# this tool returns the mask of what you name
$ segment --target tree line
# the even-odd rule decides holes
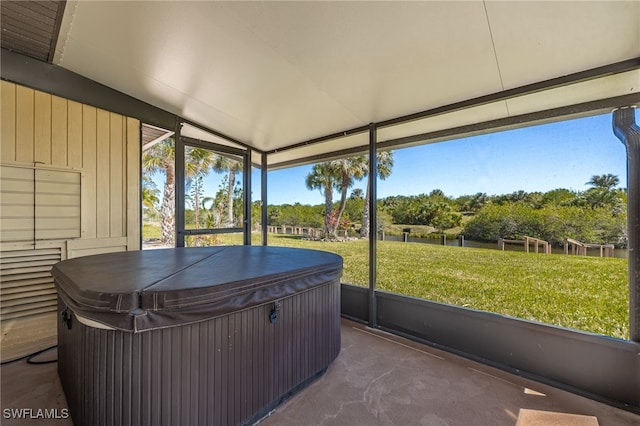
[[[426,194],[389,196],[378,200],[378,228],[391,224],[408,225],[419,225],[431,227],[434,236],[452,232],[464,234],[467,239],[482,241],[496,241],[500,238],[518,239],[526,235],[546,240],[559,246],[567,237],[590,243],[611,244],[624,248],[627,243],[626,212],[627,193],[625,189],[618,189],[619,179],[614,174],[594,175],[586,184],[591,187],[582,192],[562,188],[543,192],[516,191],[508,194],[490,195],[483,193],[451,197],[437,188]],[[343,229],[352,229],[355,236],[360,234],[365,223],[362,212],[369,205],[361,189],[355,189],[348,197],[329,204],[311,206],[298,204],[268,205],[268,225],[275,226],[281,225],[326,228],[331,225]],[[340,223],[327,223],[327,211],[339,213]],[[312,173],[319,172],[315,168]],[[325,186],[323,194],[327,193]]]
[[[468,240],[495,241],[500,238],[515,239],[527,235],[559,244],[567,237],[590,243],[611,243],[621,246],[626,246],[626,190],[616,188],[620,181],[614,174],[592,175],[586,191],[574,191],[562,188],[544,192],[516,191],[510,194],[490,195],[483,193],[451,197],[437,188],[428,193],[407,196],[399,195],[378,199],[378,229],[391,224],[428,226],[435,233],[463,233]],[[339,230],[349,229],[352,235],[369,238],[369,184],[365,190],[355,189],[349,192],[356,182],[368,178],[369,172],[368,155],[333,160],[314,164],[305,180],[308,190],[320,190],[324,198],[324,204],[312,206],[299,204],[267,205],[267,226],[297,226],[321,228],[325,239],[335,238]],[[199,148],[189,147],[186,151],[186,220],[191,226],[207,228],[239,226],[242,215],[242,190],[235,183],[236,174],[242,170],[242,162]],[[175,148],[171,138],[157,144],[143,153],[143,212],[160,217],[163,243],[172,245],[175,232]],[[384,180],[392,174],[394,163],[392,150],[377,152],[376,176]],[[214,197],[205,196],[202,187],[203,178],[212,171],[225,174],[221,186]],[[160,171],[165,174],[162,202],[158,210],[160,191],[147,175]],[[261,216],[261,202],[254,202],[252,206],[252,221],[259,224]]]

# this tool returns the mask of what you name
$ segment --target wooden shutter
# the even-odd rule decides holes
[[[6,166],[2,165],[0,169],[0,237],[0,241],[8,242],[79,238],[81,234],[81,175],[79,171]]]
[[[0,241],[6,242],[21,241],[31,241],[35,239],[34,222],[35,217],[34,198],[35,185],[34,178],[34,170],[30,168],[11,167],[7,166],[0,166]]]
[[[81,219],[80,215],[81,207],[81,184],[79,172],[70,171],[35,169],[35,239],[40,240],[80,238]]]

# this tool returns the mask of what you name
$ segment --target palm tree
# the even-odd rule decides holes
[[[157,206],[160,200],[158,196],[159,195],[159,191],[154,181],[148,176],[143,176],[142,186],[141,190],[142,194],[142,204],[144,212],[144,217],[153,217],[158,215],[158,211]]]
[[[161,241],[164,245],[173,246],[175,234],[175,146],[172,138],[168,138],[143,152],[142,159],[142,165],[143,169],[146,173],[153,174],[157,172],[164,172],[165,179],[161,209]]]
[[[227,205],[228,209],[227,214],[227,226],[233,226],[234,222],[233,206],[234,202],[233,198],[236,179],[236,174],[243,170],[243,166],[242,161],[222,155],[216,155],[214,162],[213,160],[212,168],[219,173],[228,172]]]
[[[356,180],[361,180],[366,174],[368,166],[365,156],[359,156],[341,159],[331,161],[331,166],[336,176],[336,187],[340,192],[341,196],[338,211],[332,223],[332,234],[336,233],[341,218],[346,206],[347,196],[348,189],[354,184]]]
[[[161,228],[162,232],[161,241],[164,245],[173,246],[175,237],[175,146],[173,138],[167,138],[149,149],[143,152],[142,165],[144,171],[149,174],[153,174],[157,172],[163,172],[165,175],[165,179],[161,209]],[[203,149],[189,147],[185,150],[186,164],[185,173],[186,177],[190,179],[200,175],[206,175],[213,166],[214,155],[211,151]]]
[[[351,192],[350,197],[350,199],[355,199],[359,200],[363,199],[364,195],[364,191],[360,188],[356,188]]]
[[[620,202],[617,192],[614,188],[619,184],[619,179],[616,175],[610,174],[605,174],[601,175],[594,175],[586,184],[594,186],[583,193],[583,196],[592,209],[603,208],[609,206],[613,209],[616,210]]]
[[[605,189],[609,191],[611,190],[619,184],[619,179],[616,175],[610,174],[604,174],[602,175],[593,175],[589,181],[585,184],[591,185],[596,188]]]
[[[385,180],[391,174],[394,163],[392,151],[380,151],[376,153],[377,161],[377,175],[381,180]],[[367,188],[365,194],[366,195],[365,200],[362,217],[361,232],[361,237],[365,238],[369,238],[369,230],[370,214],[369,207],[370,193],[369,180],[367,183]],[[366,175],[368,175],[368,169]]]
[[[323,233],[325,237],[328,237],[331,229],[331,221],[333,206],[333,189],[337,181],[336,174],[331,162],[321,162],[313,165],[312,169],[306,177],[305,181],[307,188],[311,190],[318,189],[325,198],[324,226]]]

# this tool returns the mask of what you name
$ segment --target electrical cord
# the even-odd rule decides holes
[[[26,359],[26,363],[36,365],[43,364],[47,364],[57,362],[57,359],[44,361],[35,361],[32,359],[43,353],[58,347],[54,345],[47,348],[38,351],[28,355],[10,360],[6,361],[0,363],[0,365],[5,365],[9,364]]]

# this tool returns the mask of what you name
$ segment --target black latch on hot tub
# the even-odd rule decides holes
[[[65,325],[67,329],[71,329],[72,327],[72,314],[67,307],[61,312],[61,316],[63,324]]]
[[[270,313],[269,319],[271,323],[271,324],[275,324],[277,322],[278,314],[279,310],[280,312],[280,303],[281,302],[278,301],[274,302],[273,308]]]

